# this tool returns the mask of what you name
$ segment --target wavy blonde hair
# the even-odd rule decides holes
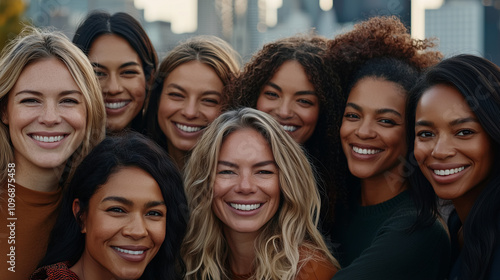
[[[279,170],[279,178],[281,193],[281,200],[279,210],[264,227],[255,241],[255,260],[253,264],[255,270],[254,279],[293,279],[298,275],[301,265],[321,254],[338,267],[338,263],[331,255],[320,233],[317,228],[320,208],[320,199],[311,165],[301,148],[280,126],[272,117],[267,114],[251,108],[244,108],[226,112],[217,118],[207,129],[195,147],[185,170],[184,179],[191,215],[186,236],[181,250],[187,269],[186,279],[229,279],[232,271],[227,266],[229,253],[229,249],[222,230],[222,223],[212,211],[213,189],[215,173],[221,146],[225,137],[237,130],[248,128],[258,131],[268,142]],[[315,253],[299,260],[299,252],[304,250]]]
[[[61,182],[62,186],[68,182],[77,166],[93,147],[99,143],[105,136],[105,124],[106,114],[100,87],[91,65],[84,53],[72,43],[63,33],[51,30],[38,29],[33,27],[25,27],[19,36],[10,42],[3,50],[0,59],[0,111],[4,114],[6,110],[9,94],[26,66],[37,61],[54,57],[65,64],[83,95],[86,108],[86,129],[83,141],[68,160]],[[0,172],[0,186],[3,186],[6,182],[8,164],[14,162],[13,148],[10,137],[8,126],[0,122]]]

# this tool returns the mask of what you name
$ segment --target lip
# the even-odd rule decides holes
[[[30,139],[35,142],[35,144],[42,148],[47,149],[54,149],[62,145],[70,134],[71,133],[59,132],[32,132],[27,134]]]
[[[455,182],[464,176],[469,169],[470,165],[466,164],[432,164],[427,166],[427,167],[432,178],[436,183],[441,184],[450,184]],[[446,175],[439,175],[435,173],[435,170],[454,170],[454,171],[452,171],[457,173]],[[458,172],[455,172],[457,171],[458,168]]]
[[[286,132],[291,133],[295,132],[299,129],[302,127],[299,125],[294,124],[290,123],[286,123],[280,122],[280,124]]]
[[[106,111],[108,115],[115,115],[120,114],[127,109],[132,100],[114,99],[105,99],[105,105]]]
[[[204,131],[207,126],[205,125],[201,125],[189,124],[171,121],[177,133],[183,137],[188,138],[196,138],[200,136]],[[193,130],[194,131],[189,131],[189,130]]]
[[[147,252],[150,248],[143,246],[111,246],[112,250],[123,259],[130,262],[140,262],[144,260],[145,260]],[[138,252],[142,251],[142,252],[138,254],[130,253],[126,252],[129,251]]]
[[[368,160],[378,158],[381,153],[384,152],[384,149],[369,145],[357,144],[349,144],[350,149],[350,153],[352,156],[354,158],[362,160]],[[366,154],[364,153],[359,153],[359,149],[365,150]]]
[[[231,202],[226,202],[227,205],[233,213],[234,213],[241,216],[251,216],[257,214],[262,208],[265,204],[265,202],[257,201],[229,201]],[[259,205],[257,208],[250,210],[242,210],[234,208],[234,204],[239,206],[244,205],[248,207]]]

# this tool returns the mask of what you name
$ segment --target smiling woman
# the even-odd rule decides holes
[[[272,117],[265,113],[251,108],[244,108],[239,110],[226,112],[217,118],[207,129],[194,149],[187,165],[184,176],[189,205],[192,214],[187,233],[182,246],[182,255],[187,267],[186,279],[330,279],[338,269],[337,261],[330,254],[321,234],[317,228],[319,216],[320,199],[311,167],[301,148],[282,128]]]
[[[223,90],[226,85],[239,73],[239,56],[226,41],[214,36],[198,36],[181,43],[171,50],[161,63],[155,79],[156,83],[150,101],[146,118],[148,125],[147,132],[155,141],[165,148],[178,166],[182,171],[187,156],[207,127],[225,108],[229,98]]]
[[[0,133],[1,156],[0,161],[0,212],[1,221],[8,222],[12,226],[9,231],[5,224],[0,227],[0,236],[12,238],[0,242],[0,279],[26,279],[43,256],[47,245],[49,233],[55,221],[63,190],[80,161],[104,136],[104,104],[90,64],[86,56],[63,35],[57,32],[27,28],[6,47],[0,60],[0,109],[1,114]],[[7,166],[13,171],[7,183]]]
[[[412,91],[411,99],[408,105],[408,131],[410,143],[414,145],[414,157],[420,168],[410,178],[418,188],[417,206],[425,211],[437,197],[452,201],[455,209],[451,214],[448,221],[452,244],[452,256],[455,261],[448,279],[500,279],[500,222],[499,218],[500,182],[499,171],[500,115],[500,68],[486,59],[471,55],[460,55],[443,61],[428,70]]]
[[[73,41],[89,58],[94,68],[95,73],[99,80],[105,101],[107,117],[107,130],[113,132],[119,131],[129,127],[137,131],[142,131],[145,102],[147,101],[153,78],[158,62],[156,52],[145,31],[137,20],[125,13],[117,13],[112,15],[108,13],[95,11],[90,13],[77,29]]]
[[[31,279],[60,279],[61,274],[67,277],[63,279],[92,279],[96,280],[115,279],[181,279],[184,272],[184,265],[179,256],[180,245],[186,228],[188,216],[186,199],[180,174],[163,150],[152,141],[136,132],[129,132],[106,138],[84,160],[78,168],[63,199],[60,214],[52,232],[46,256],[42,261],[38,270],[33,273]]]

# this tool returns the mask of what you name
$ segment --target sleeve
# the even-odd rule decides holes
[[[444,279],[447,275],[449,269],[450,257],[450,241],[447,232],[442,224],[438,221],[426,228],[422,228],[409,233],[406,229],[413,218],[399,216],[388,220],[380,229],[369,247],[362,252],[360,256],[356,259],[348,266],[340,270],[331,280],[355,279],[359,280],[368,279],[372,280],[381,279],[404,279],[408,280],[415,279]]]
[[[330,280],[334,276],[337,271],[337,269],[333,264],[326,260],[327,259],[321,258],[323,259],[309,261],[301,267],[301,268],[295,279],[298,280]]]

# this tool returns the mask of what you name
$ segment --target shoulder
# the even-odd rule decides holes
[[[74,272],[70,270],[67,262],[60,262],[58,263],[38,268],[35,272],[31,275],[30,280],[79,280],[78,276]]]
[[[335,264],[334,264],[324,255],[320,252],[303,246],[299,249],[300,253],[299,270],[296,279],[307,280],[307,279],[314,280],[327,280],[331,279],[338,270]]]

